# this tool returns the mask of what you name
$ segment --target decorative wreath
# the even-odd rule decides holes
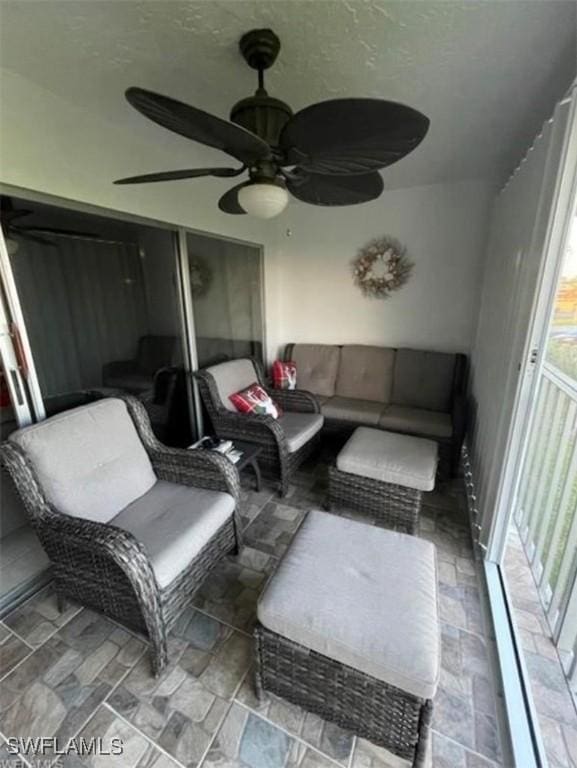
[[[397,290],[405,284],[409,278],[414,265],[407,257],[405,247],[393,238],[385,236],[380,238],[373,240],[359,250],[357,257],[352,261],[352,267],[354,282],[361,290],[365,296],[376,298],[387,298],[391,292]]]
[[[192,257],[189,262],[189,267],[191,294],[195,298],[201,297],[207,293],[212,281],[212,272],[204,260],[198,257]]]

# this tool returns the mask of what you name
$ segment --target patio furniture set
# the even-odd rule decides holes
[[[343,419],[352,433],[329,472],[327,509],[353,508],[377,516],[380,528],[322,511],[310,511],[258,602],[255,635],[256,691],[270,691],[378,744],[418,767],[424,764],[434,696],[441,668],[435,547],[415,536],[423,492],[434,489],[438,458],[436,441]],[[153,672],[158,675],[168,662],[167,635],[186,603],[213,567],[226,554],[238,552],[241,542],[238,512],[240,486],[238,470],[230,460],[214,451],[169,449],[155,438],[143,405],[130,395],[99,400],[17,431],[0,448],[1,456],[12,477],[51,562],[58,600],[69,599],[97,610],[149,637]],[[201,394],[217,436],[252,444],[251,461],[277,473],[282,495],[299,465],[316,449],[325,420],[320,408],[345,395],[317,395],[303,390],[273,390],[283,415],[242,414],[234,410],[229,396],[256,383],[268,390],[259,365],[249,358],[217,364],[197,374]],[[317,369],[310,365],[309,381],[322,380],[325,393],[331,391],[325,362]],[[366,375],[348,370],[348,389],[340,382],[336,391],[350,393],[355,376],[366,383]],[[373,414],[364,402],[351,407],[349,413]],[[355,357],[357,350],[343,350],[346,357]],[[322,360],[335,357],[324,350]]]

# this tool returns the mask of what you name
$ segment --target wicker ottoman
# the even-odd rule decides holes
[[[339,504],[375,514],[380,524],[411,533],[417,533],[423,491],[433,491],[438,461],[438,447],[436,441],[364,427],[358,427],[336,458],[336,466],[329,469],[329,484],[327,508]]]
[[[258,603],[258,623],[255,630],[256,692],[270,691],[385,748],[417,767],[424,764],[434,698],[440,672],[440,631],[437,604],[436,552],[431,542],[318,511],[310,511]]]

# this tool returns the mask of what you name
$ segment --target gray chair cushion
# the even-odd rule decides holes
[[[142,496],[134,501],[113,518],[111,524],[130,532],[143,544],[149,555],[159,585],[162,589],[172,582],[191,562],[201,550],[233,514],[235,504],[233,497],[225,493],[175,484],[164,481],[159,481]]]
[[[335,396],[335,397],[327,399],[321,404],[321,411],[326,418],[365,424],[377,425],[381,414],[384,408],[383,403],[375,402],[352,398],[346,398]]]
[[[250,359],[239,359],[224,362],[206,369],[214,378],[219,396],[225,408],[230,411],[236,411],[235,407],[229,399],[230,395],[248,387],[258,381],[258,376],[253,363]]]
[[[437,601],[437,580],[435,548],[430,542],[318,511],[310,511],[258,603],[258,618],[264,626],[288,639],[419,697],[430,699],[434,698],[440,674],[440,630]]]
[[[430,492],[434,489],[438,455],[438,445],[432,440],[363,427],[358,427],[338,455],[336,463],[338,469],[344,472],[370,478],[384,482]]]
[[[124,402],[118,399],[110,398],[79,407],[52,417],[42,422],[13,433],[9,439],[24,450],[34,468],[38,480],[47,498],[59,511],[77,517],[106,523],[131,502],[148,491],[156,482],[154,471]]]
[[[288,443],[288,449],[290,453],[296,452],[321,430],[324,422],[324,418],[321,414],[313,413],[286,412],[277,420],[282,428]]]
[[[446,412],[450,410],[455,363],[455,355],[451,354],[407,349],[397,349],[392,398],[391,402],[396,405],[405,405],[433,411]]]
[[[356,398],[364,400],[385,403],[389,403],[391,399],[392,386],[395,363],[395,350],[390,348],[373,346],[351,345],[342,347],[338,374],[336,383],[335,394],[346,398]]]
[[[340,356],[340,348],[334,345],[312,344],[295,344],[292,353],[292,357],[297,366],[297,388],[306,390],[318,395],[330,397],[335,394],[335,386]]]
[[[379,419],[379,426],[385,429],[441,439],[451,438],[453,430],[451,414],[398,405],[391,405],[385,408]]]

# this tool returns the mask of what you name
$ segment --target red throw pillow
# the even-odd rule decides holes
[[[273,363],[272,370],[273,388],[292,390],[296,389],[296,382],[297,372],[296,363],[292,361],[282,361],[278,360]]]
[[[270,415],[277,419],[281,414],[281,410],[264,389],[256,383],[247,388],[229,396],[229,398],[238,411],[244,413],[252,413],[260,415]]]

